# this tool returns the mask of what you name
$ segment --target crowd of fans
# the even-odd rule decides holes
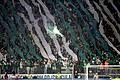
[[[103,50],[105,49],[100,46],[101,45],[97,39],[95,38],[97,49],[95,46],[94,48],[94,43],[88,38],[89,34],[91,34],[93,38],[95,34],[96,33],[92,34],[92,31],[89,30],[85,31],[87,28],[86,26],[82,26],[83,24],[87,24],[90,25],[89,21],[86,15],[83,12],[82,14],[83,20],[84,18],[83,22],[80,23],[82,24],[78,24],[78,21],[77,21],[79,17],[78,14],[74,13],[73,10],[72,6],[70,4],[66,3],[62,4],[68,9],[65,10],[68,10],[69,14],[66,14],[63,9],[60,5],[59,3],[51,6],[50,3],[45,2],[43,3],[46,3],[47,7],[50,9],[51,13],[55,12],[55,8],[54,10],[53,7],[56,7],[61,14],[63,14],[63,17],[66,22],[70,23],[71,24],[67,26],[73,27],[72,28],[73,32],[77,37],[76,36],[76,41],[72,40],[72,36],[73,37],[71,34],[70,29],[69,27],[62,27],[66,25],[61,25],[64,24],[60,22],[61,20],[61,18],[55,14],[52,15],[55,15],[55,19],[58,26],[58,28],[62,34],[66,37],[67,41],[71,42],[70,43],[70,47],[73,51],[74,52],[78,55],[79,59],[79,61],[77,62],[72,61],[72,59],[70,55],[66,52],[62,45],[63,45],[62,42],[61,38],[58,36],[57,35],[57,39],[61,45],[61,49],[63,56],[68,58],[68,60],[62,60],[58,54],[56,53],[58,53],[54,46],[52,41],[42,26],[40,26],[45,37],[45,38],[50,45],[53,53],[54,53],[55,57],[57,57],[57,61],[49,60],[45,59],[41,61],[37,60],[32,60],[28,59],[28,60],[19,59],[16,61],[15,61],[11,58],[14,56],[8,55],[7,55],[5,60],[4,57],[1,61],[1,73],[5,73],[5,74],[6,75],[2,78],[7,78],[7,73],[10,73],[13,71],[14,71],[17,73],[22,73],[20,74],[29,73],[40,73],[56,73],[60,72],[61,74],[61,67],[64,66],[68,66],[65,68],[72,67],[74,63],[75,67],[75,70],[76,68],[78,72],[81,71],[79,68],[80,67],[88,64],[93,65],[97,65],[120,64],[120,60],[118,56],[116,56],[117,53],[113,50],[110,47],[109,51]],[[84,36],[85,40],[88,43],[89,47],[87,51],[84,46],[85,46],[82,40],[80,39],[83,37],[79,36],[82,34]],[[110,41],[114,41],[115,40],[108,36],[110,36],[111,31],[105,34],[112,40]],[[81,57],[80,54],[84,54],[86,57],[86,59],[84,61]],[[79,9],[80,8],[80,4],[79,6],[77,2],[73,4]],[[89,29],[94,30],[92,29],[94,28],[89,26]],[[83,53],[79,53],[79,49],[78,51],[79,48],[82,52]],[[110,56],[110,54],[112,51],[113,56]],[[80,47],[76,47],[75,45],[76,44]],[[63,62],[64,62],[68,63],[64,65]],[[46,66],[49,70],[48,69],[44,70]],[[39,21],[39,25],[43,25],[40,23]],[[99,50],[100,52],[101,55],[99,55]],[[112,60],[114,59],[112,58],[118,58],[116,59]],[[114,43],[117,45],[117,42]],[[104,24],[106,23],[103,24],[106,26],[108,26]],[[90,54],[91,51],[92,54]],[[15,75],[15,73],[12,74]],[[89,23],[84,23],[87,22]],[[83,33],[80,32],[82,31]],[[97,29],[96,31],[98,31]],[[71,16],[68,16],[69,15]],[[91,23],[92,25],[92,22]],[[89,51],[90,49],[90,52]]]
[[[108,47],[109,48],[107,51],[107,46],[106,49],[104,48],[105,46],[102,46],[102,44],[106,44],[107,43],[103,41],[104,42],[100,43],[100,39],[102,41],[103,39],[98,34],[99,32],[98,27],[96,24],[96,29],[91,25],[96,23],[94,19],[90,23],[88,16],[83,13],[80,9],[80,5],[76,0],[73,4],[71,0],[70,2],[65,1],[61,2],[59,1],[55,3],[45,1],[44,3],[46,3],[46,4],[51,12],[56,12],[52,14],[55,15],[55,19],[59,29],[61,33],[63,33],[67,39],[67,40],[71,42],[70,44],[70,48],[77,54],[80,60],[81,60],[81,56],[79,56],[80,53],[78,51],[78,47],[82,52],[83,50],[83,55],[84,53],[87,59],[88,59],[88,63],[93,64],[100,64],[106,62],[104,61],[108,61],[110,65],[111,64],[119,64],[120,59],[118,59],[120,58],[115,56],[119,56],[112,48]],[[113,35],[112,33],[111,35],[111,29],[107,26],[110,26],[105,24],[107,23],[103,23],[104,27],[105,25],[105,30],[107,37],[109,37]],[[78,23],[78,20],[80,20],[79,16],[76,12],[77,12],[77,9],[74,13],[74,6],[71,5],[75,5],[78,9],[78,11],[79,13],[79,9],[80,10],[82,15],[81,16],[82,16],[84,20],[82,20],[82,21]],[[82,40],[81,42],[81,38],[84,38],[79,35],[83,35],[85,39],[86,42],[88,43],[89,47],[88,49],[91,51],[92,55],[90,55],[90,52],[85,49],[85,45],[84,44]],[[72,38],[72,33],[74,33],[75,31],[75,35],[73,36],[77,36],[76,38],[77,40],[74,42]],[[62,21],[60,16],[64,17],[63,18],[64,19],[66,23],[71,24],[69,25],[63,25],[65,24],[64,21]],[[85,22],[88,22],[89,28],[89,30],[87,30],[87,25],[83,26],[83,25],[87,23]],[[116,40],[113,40],[115,44],[119,44],[120,43]],[[74,44],[75,42],[80,45],[78,46],[80,47],[73,46],[76,44]],[[87,7],[86,5],[83,0],[83,5],[84,5],[86,9]],[[68,26],[70,26],[71,27],[73,31],[71,32]],[[58,40],[59,40],[61,44],[62,42],[60,38],[58,38]],[[62,15],[58,16],[57,12],[60,12],[58,13]],[[99,36],[97,40],[95,35]],[[92,35],[90,39],[89,40],[90,34]],[[92,33],[95,31],[96,31],[96,33]],[[93,41],[92,38],[92,37],[94,37]],[[112,39],[116,39],[114,38],[116,37],[112,38]],[[64,50],[63,55],[65,52]],[[101,18],[103,17],[101,16],[100,16]],[[109,32],[108,30],[109,28]],[[96,44],[96,48],[95,46]],[[84,61],[83,59],[82,61]],[[88,31],[85,31],[86,30]],[[82,32],[84,33],[81,33]],[[86,63],[86,60],[85,61]]]

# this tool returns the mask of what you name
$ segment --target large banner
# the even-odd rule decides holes
[[[22,78],[26,76],[26,77],[30,77],[31,75],[31,79],[33,77],[35,77],[39,79],[54,79],[58,78],[63,79],[67,79],[68,77],[68,79],[72,78],[72,74],[18,74],[20,79],[21,78]],[[9,74],[9,77],[13,75]]]

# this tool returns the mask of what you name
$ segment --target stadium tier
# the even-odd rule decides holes
[[[84,66],[89,65],[120,65],[120,7],[120,0],[0,0],[0,73],[4,74],[6,72],[11,74],[12,71],[15,71],[15,73],[19,74],[59,74],[57,73],[66,74],[71,74],[78,75],[78,73],[84,73]]]

